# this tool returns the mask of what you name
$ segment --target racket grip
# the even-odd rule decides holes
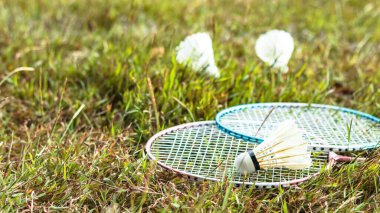
[[[332,160],[336,162],[350,162],[356,160],[354,161],[362,162],[366,160],[366,158],[361,158],[363,157],[358,158],[346,156],[339,155],[333,152],[330,152],[329,154],[329,158],[330,162]]]

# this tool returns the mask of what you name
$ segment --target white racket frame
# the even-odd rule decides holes
[[[191,172],[179,170],[172,167],[157,159],[152,152],[152,147],[155,142],[161,137],[169,133],[174,132],[178,130],[189,128],[202,126],[209,125],[215,125],[215,121],[204,121],[198,122],[188,123],[172,127],[164,130],[156,134],[149,139],[145,147],[146,152],[150,160],[154,161],[161,167],[167,170],[174,172],[179,175],[185,177],[190,180],[197,181],[203,180],[218,181],[223,181],[220,179],[194,174],[191,173]],[[306,177],[289,181],[277,182],[253,182],[231,181],[237,187],[245,186],[247,189],[253,186],[256,188],[276,188],[280,186],[287,187],[297,185],[319,174],[319,172],[310,175]],[[349,162],[356,159],[351,157],[343,156],[338,155],[333,152],[329,152],[328,157],[326,161],[328,168],[333,166],[337,162]],[[221,134],[225,134],[222,131]],[[243,140],[241,143],[245,143]],[[358,160],[364,160],[363,158]],[[237,141],[230,141],[233,142]]]

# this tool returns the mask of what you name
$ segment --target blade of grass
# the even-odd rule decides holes
[[[79,108],[74,114],[66,128],[59,141],[60,144],[62,142],[64,138],[67,133],[67,132],[75,119],[80,113],[84,108],[85,106],[86,105],[82,104],[81,105]]]

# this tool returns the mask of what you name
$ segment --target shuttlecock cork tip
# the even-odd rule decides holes
[[[235,167],[239,173],[243,174],[252,173],[256,171],[258,171],[257,170],[251,156],[249,151],[240,154],[237,156],[234,163]]]
[[[218,78],[220,77],[220,73],[218,69],[215,65],[210,65],[212,66],[207,67],[206,72],[210,75],[216,77],[214,78]]]

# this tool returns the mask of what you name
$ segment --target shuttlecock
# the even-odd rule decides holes
[[[176,60],[181,64],[190,66],[194,70],[200,72],[204,72],[208,74],[217,78],[220,76],[219,70],[215,64],[213,50],[212,45],[212,41],[208,33],[196,33],[185,38],[179,45],[176,49]]]
[[[307,150],[308,144],[303,141],[301,130],[298,128],[293,120],[288,120],[283,122],[278,126],[277,130],[259,145],[252,150],[239,154],[236,158],[234,164],[238,172],[243,174],[255,172],[260,169],[275,168],[281,168],[283,167],[291,169],[303,169],[309,167],[312,161],[310,152]]]
[[[287,65],[290,59],[294,49],[294,42],[292,36],[287,32],[280,30],[271,30],[259,36],[258,40],[256,42],[255,48],[257,56],[266,63],[275,68],[277,68],[284,72],[288,72],[288,67]]]

